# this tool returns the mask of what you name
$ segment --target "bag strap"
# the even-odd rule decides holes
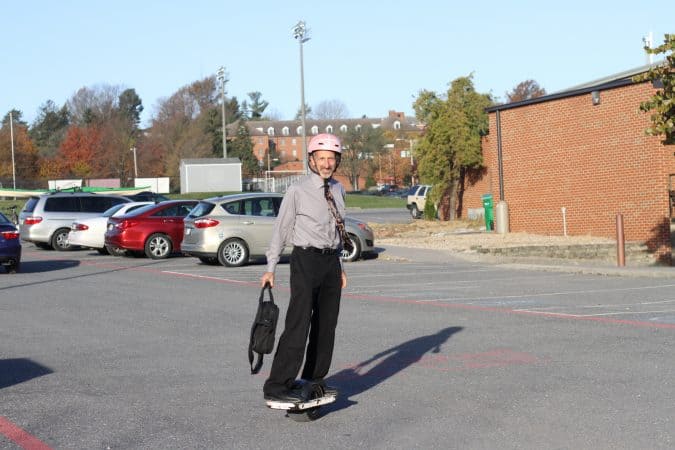
[[[261,318],[262,309],[262,305],[264,301],[264,297],[265,289],[268,290],[270,299],[268,300],[274,305],[274,300],[270,283],[268,281],[262,288],[259,297],[259,303],[254,322],[252,326],[249,344],[248,353],[249,362],[251,366],[251,374],[257,374],[262,366],[263,360],[263,355],[258,352],[258,356],[255,367],[253,363],[254,357],[252,348],[253,342],[254,332],[257,324]]]

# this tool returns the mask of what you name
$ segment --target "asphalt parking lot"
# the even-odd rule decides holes
[[[385,258],[388,249],[381,249],[380,257],[346,265],[350,286],[344,291],[330,382],[340,388],[341,396],[316,422],[299,424],[264,406],[261,387],[272,358],[267,357],[261,374],[251,377],[246,354],[250,325],[256,309],[262,264],[233,269],[200,264],[196,259],[181,257],[160,261],[102,256],[90,251],[52,252],[25,245],[22,273],[0,276],[0,448],[99,448],[387,448],[519,448],[673,448],[675,444],[675,361],[672,357],[675,334],[675,280],[533,271],[459,260],[438,251],[410,250],[405,258]],[[274,295],[284,312],[288,296],[288,264],[279,265]]]

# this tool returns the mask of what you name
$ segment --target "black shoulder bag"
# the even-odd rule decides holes
[[[255,319],[252,326],[248,354],[249,360],[251,367],[251,374],[256,374],[260,371],[263,361],[263,355],[272,353],[274,348],[276,328],[279,314],[279,308],[274,302],[271,286],[267,282],[260,292],[258,308]],[[264,301],[264,294],[266,288],[269,292],[269,301]],[[254,352],[258,354],[257,363],[253,366]]]

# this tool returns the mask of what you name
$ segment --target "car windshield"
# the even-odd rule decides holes
[[[0,213],[0,224],[8,224],[12,222],[4,215],[5,214]]]
[[[103,212],[102,216],[105,217],[110,217],[115,213],[121,209],[125,204],[126,203],[122,203],[115,205]]]

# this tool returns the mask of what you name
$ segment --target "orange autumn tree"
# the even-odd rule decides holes
[[[17,188],[24,188],[32,185],[35,181],[35,176],[37,165],[38,156],[36,148],[28,135],[28,125],[21,119],[22,113],[16,110],[12,110],[13,116],[13,122],[10,126],[9,114],[8,112],[0,124],[0,179],[5,187],[11,187],[15,178]],[[12,146],[14,151],[14,163],[12,163]]]
[[[65,171],[64,165],[62,161],[58,158],[42,158],[39,162],[38,167],[38,171],[37,173],[39,178],[45,180],[52,180],[60,178]]]
[[[101,130],[97,126],[91,125],[86,127],[72,126],[69,128],[65,138],[60,147],[57,156],[65,172],[64,175],[80,178],[89,178],[99,176],[100,167],[103,156],[102,152],[103,146]]]

